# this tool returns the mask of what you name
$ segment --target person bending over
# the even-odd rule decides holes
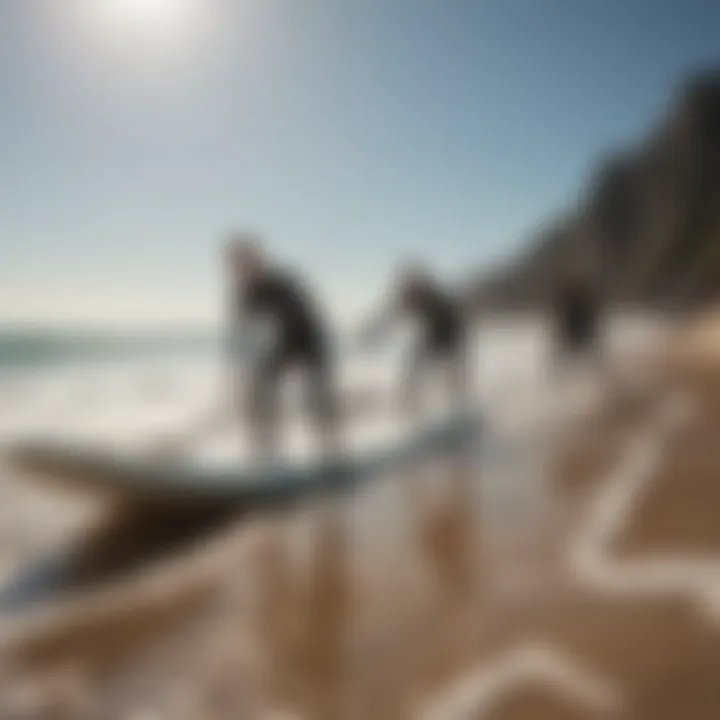
[[[335,449],[336,419],[331,352],[328,329],[313,300],[300,279],[293,274],[270,264],[257,238],[245,235],[233,236],[225,252],[231,286],[231,348],[242,353],[250,338],[250,325],[258,323],[272,334],[253,354],[248,374],[243,384],[247,389],[245,396],[245,408],[249,413],[257,448],[264,457],[273,456],[277,450],[280,385],[289,371],[297,369],[305,372],[310,412],[317,425],[324,450],[328,452]]]

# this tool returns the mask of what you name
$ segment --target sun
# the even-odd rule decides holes
[[[193,6],[196,0],[101,0],[106,6],[114,21],[130,24],[142,29],[165,31],[177,30],[188,26],[192,22]]]

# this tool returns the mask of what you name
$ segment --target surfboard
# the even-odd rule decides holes
[[[271,463],[254,460],[248,433],[232,427],[183,452],[158,454],[141,445],[124,444],[108,438],[77,435],[29,438],[15,443],[9,450],[9,459],[20,470],[42,480],[79,487],[85,490],[108,492],[128,502],[193,504],[234,502],[256,504],[289,500],[312,493],[346,489],[368,478],[379,476],[434,454],[454,451],[471,443],[478,438],[480,416],[477,409],[466,409],[434,415],[424,422],[411,424],[391,412],[370,413],[355,422],[346,422],[341,436],[342,451],[331,459],[319,452],[312,426],[300,418],[282,429],[283,438],[278,455]]]

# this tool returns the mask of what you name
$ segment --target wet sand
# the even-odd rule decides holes
[[[720,539],[714,478],[720,462],[713,437],[720,421],[720,354],[696,349],[664,358],[658,383],[636,395],[621,393],[589,415],[548,436],[539,474],[527,476],[517,493],[503,496],[502,476],[492,478],[477,457],[447,459],[373,482],[349,496],[232,520],[173,558],[163,558],[107,590],[99,588],[81,601],[54,602],[50,610],[0,625],[5,682],[0,693],[0,718],[32,710],[37,718],[218,718],[304,718],[311,720],[434,718],[544,719],[602,718],[710,720],[720,716],[717,670],[720,665]]]

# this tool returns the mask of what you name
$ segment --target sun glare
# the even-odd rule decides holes
[[[141,29],[156,29],[161,32],[178,30],[185,27],[192,22],[192,11],[195,0],[102,0],[107,6],[115,21],[133,24]]]

